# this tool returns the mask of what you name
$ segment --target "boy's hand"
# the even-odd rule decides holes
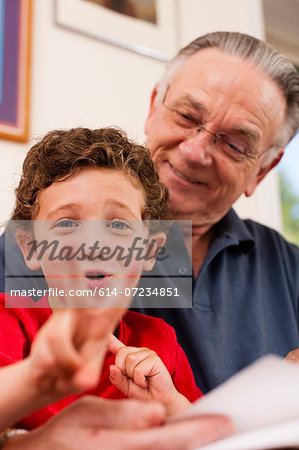
[[[118,323],[124,310],[119,308],[103,308],[101,309],[71,309],[55,313],[40,330],[33,343],[28,362],[30,382],[33,387],[44,396],[50,395],[52,402],[69,394],[90,389],[98,384],[100,377],[103,359],[106,352],[107,339]]]
[[[169,373],[162,361],[155,352],[146,348],[127,347],[116,338],[115,336],[111,335],[108,342],[108,350],[116,355],[115,364],[110,366],[110,380],[118,389],[128,397],[148,401],[155,400],[160,402],[165,406],[167,417],[181,411],[190,404],[188,400],[176,390]]]

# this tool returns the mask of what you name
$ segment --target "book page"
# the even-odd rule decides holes
[[[269,440],[279,425],[281,429],[280,434],[282,438],[283,429],[287,430],[283,442],[278,442],[276,448],[283,445],[299,445],[299,367],[274,355],[269,355],[260,359],[234,376],[199,400],[183,413],[177,416],[175,420],[206,414],[223,414],[232,418],[236,434],[238,434],[260,430],[253,438],[247,433],[247,446],[241,446],[240,442],[236,447],[224,446],[225,440],[203,448],[209,449],[230,450],[234,448],[239,450],[243,449],[273,448],[274,443]],[[249,446],[249,439],[257,439],[264,439],[262,446]],[[286,441],[286,437],[290,437],[291,432],[293,441]],[[235,435],[227,440],[238,439]],[[268,438],[270,447],[265,446]],[[261,430],[270,426],[269,431]],[[252,442],[256,445],[261,445],[256,441]]]
[[[197,450],[256,450],[279,449],[287,447],[288,450],[292,449],[299,448],[299,418],[282,424],[277,424],[264,428],[247,432],[232,435],[232,436],[202,447]]]

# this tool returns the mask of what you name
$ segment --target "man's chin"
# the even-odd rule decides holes
[[[189,208],[183,207],[180,204],[170,200],[169,205],[169,209],[170,217],[175,220],[192,220],[193,216],[194,218],[195,209],[189,210]]]

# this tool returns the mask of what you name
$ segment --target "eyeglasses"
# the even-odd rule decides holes
[[[173,131],[185,138],[190,139],[198,135],[201,131],[205,131],[213,137],[211,142],[213,146],[221,151],[223,155],[236,162],[241,162],[247,159],[252,159],[257,160],[265,154],[267,150],[259,154],[251,147],[246,143],[234,137],[221,132],[215,133],[209,130],[203,125],[201,120],[192,113],[190,111],[190,107],[182,105],[174,108],[165,104],[165,97],[162,103],[167,113],[168,119],[171,124]]]

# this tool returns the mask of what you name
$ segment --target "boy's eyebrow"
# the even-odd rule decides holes
[[[66,204],[59,206],[56,208],[52,210],[48,213],[47,213],[46,217],[47,219],[51,219],[57,212],[64,210],[71,210],[75,207],[78,206],[74,203],[69,203],[71,204]]]
[[[122,202],[114,199],[107,199],[105,205],[111,206],[111,205],[118,208],[123,210],[131,215],[133,219],[138,220],[138,218],[134,213],[129,206]],[[70,210],[71,211],[78,208],[79,205],[75,203],[70,203],[68,204],[64,204],[54,209],[47,214],[47,219],[52,219],[52,218],[57,212]]]
[[[109,199],[111,200],[107,200],[107,204],[112,205],[124,210],[124,211],[128,212],[132,215],[135,220],[139,220],[138,219],[135,214],[131,209],[129,206],[122,202],[114,199]]]

